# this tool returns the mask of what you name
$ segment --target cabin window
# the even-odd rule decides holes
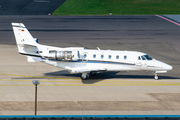
[[[87,54],[84,54],[84,58],[88,57],[87,56]]]
[[[117,54],[116,59],[119,59],[119,56]]]
[[[111,55],[109,55],[108,58],[111,59]]]
[[[101,59],[105,58],[104,57],[104,55],[101,55]]]
[[[94,53],[93,58],[96,58],[96,55]]]
[[[124,57],[124,60],[128,59],[127,58],[126,54]]]
[[[141,60],[141,57],[139,55],[138,60]]]

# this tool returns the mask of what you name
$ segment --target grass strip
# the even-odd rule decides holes
[[[111,12],[112,14],[113,15],[145,15],[164,14],[180,14],[180,0],[66,0],[66,2],[56,10],[54,11],[53,15],[109,15]]]

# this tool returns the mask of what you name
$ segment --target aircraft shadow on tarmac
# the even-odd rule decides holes
[[[137,74],[132,74],[134,75],[128,74],[126,72],[123,72],[122,73],[122,74],[118,74],[120,73],[122,72],[101,72],[102,73],[98,73],[94,76],[91,76],[91,74],[87,80],[82,80],[82,83],[85,84],[92,84],[97,82],[102,81],[106,79],[123,79],[124,77],[124,81],[126,79],[150,79],[154,80],[154,75],[152,74],[153,75],[139,74],[141,73]],[[61,77],[66,78],[80,78],[81,74],[82,73],[72,73],[70,74],[68,70],[63,70],[61,71],[46,73],[45,72],[45,76]],[[180,79],[179,77],[166,76],[161,74],[160,73],[158,81],[159,80],[174,79]],[[124,73],[125,73],[126,73],[125,75]]]

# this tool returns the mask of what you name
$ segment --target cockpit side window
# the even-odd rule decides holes
[[[141,56],[142,60],[146,60],[147,59],[143,56]]]
[[[139,55],[138,60],[141,60],[141,57]]]

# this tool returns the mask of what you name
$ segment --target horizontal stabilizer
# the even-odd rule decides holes
[[[36,57],[27,56],[27,61],[30,62],[39,62],[44,60],[40,59],[42,58]]]

